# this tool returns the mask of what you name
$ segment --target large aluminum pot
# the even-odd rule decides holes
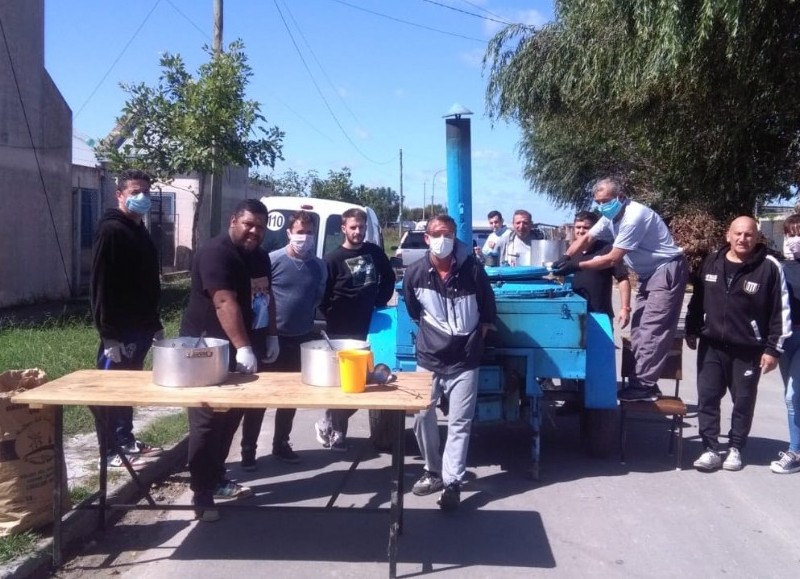
[[[158,385],[172,387],[194,387],[220,384],[227,378],[229,359],[229,344],[227,340],[212,338],[179,337],[177,338],[159,340],[153,343],[153,382]]]
[[[531,257],[530,266],[544,266],[549,263],[557,261],[565,252],[569,245],[566,240],[533,240],[531,243]]]
[[[305,384],[326,387],[340,387],[339,363],[336,352],[340,350],[370,350],[368,341],[348,339],[331,339],[334,350],[330,348],[325,340],[313,340],[301,344],[301,381]]]

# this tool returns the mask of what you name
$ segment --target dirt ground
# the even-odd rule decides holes
[[[137,552],[130,550],[130,545],[141,541],[137,535],[147,535],[147,541],[152,540],[153,533],[158,533],[160,528],[166,532],[167,527],[155,524],[166,517],[167,511],[125,511],[117,521],[107,526],[115,531],[100,536],[96,535],[87,537],[85,543],[73,552],[64,552],[65,565],[51,576],[66,579],[90,578],[95,579],[109,579],[121,575],[120,570],[134,564],[137,557]],[[182,472],[171,476],[167,479],[151,486],[151,495],[156,502],[170,504],[185,491],[188,484],[188,473]],[[98,540],[102,541],[102,550],[97,552]]]

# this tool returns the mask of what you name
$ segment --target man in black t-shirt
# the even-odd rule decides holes
[[[190,299],[182,320],[181,336],[202,336],[225,339],[230,342],[230,370],[249,374],[257,372],[257,359],[272,361],[279,355],[275,309],[271,285],[269,257],[260,247],[266,228],[267,209],[259,200],[249,199],[240,202],[231,217],[228,231],[209,240],[198,250],[193,262]],[[190,431],[188,457],[190,481],[197,518],[209,522],[219,519],[219,512],[214,507],[214,498],[243,498],[253,493],[250,489],[225,478],[225,461],[243,413],[241,408],[218,413],[209,407],[188,409]]]
[[[394,271],[382,248],[365,240],[367,217],[363,210],[354,208],[344,212],[342,216],[342,229],[345,239],[342,245],[324,257],[328,270],[326,291],[320,308],[326,319],[326,331],[331,338],[366,339],[373,310],[386,305],[393,295],[395,279]],[[316,438],[325,448],[346,453],[347,447],[345,440],[349,418],[356,410],[326,410],[323,418],[315,423]]]
[[[621,328],[625,328],[630,320],[630,312],[631,288],[628,271],[622,262],[611,268],[599,270],[590,270],[580,269],[574,275],[572,285],[575,292],[586,299],[588,312],[606,312],[613,324],[614,314],[612,303],[612,295],[613,279],[617,280],[620,295],[621,307],[618,319]],[[575,237],[583,237],[600,218],[595,212],[583,211],[576,215],[574,223]],[[595,240],[588,248],[576,257],[576,261],[580,262],[589,260],[596,256],[608,253],[612,247],[610,243],[599,240]]]

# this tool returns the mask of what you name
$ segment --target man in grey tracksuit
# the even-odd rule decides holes
[[[460,502],[460,485],[465,473],[469,437],[477,398],[478,370],[484,347],[484,336],[494,321],[496,310],[494,295],[487,275],[469,247],[455,239],[456,223],[448,215],[439,215],[428,222],[425,237],[429,249],[425,257],[409,266],[404,276],[403,295],[409,315],[419,326],[415,345],[418,368],[433,372],[431,406],[416,416],[414,430],[425,464],[425,472],[412,488],[415,495],[427,495],[443,490],[438,502],[442,510],[455,510]],[[449,399],[448,429],[443,457],[440,453],[440,443],[435,404],[443,395]]]

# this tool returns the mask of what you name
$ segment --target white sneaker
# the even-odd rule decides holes
[[[740,452],[738,448],[731,447],[728,452],[727,456],[724,461],[722,465],[722,469],[729,471],[738,471],[742,469],[743,465]]]
[[[709,472],[715,471],[721,468],[723,463],[719,453],[708,448],[698,459],[694,461],[693,466],[700,471]]]
[[[790,451],[779,453],[779,460],[771,462],[770,469],[773,473],[782,474],[788,474],[800,472],[800,454]]]

